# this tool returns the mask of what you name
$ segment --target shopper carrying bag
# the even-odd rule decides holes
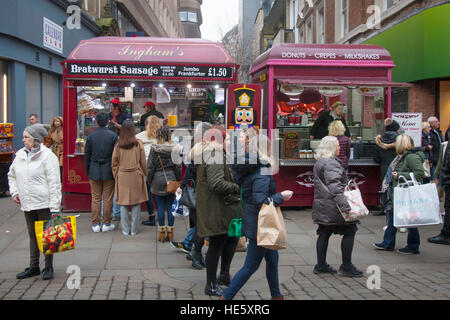
[[[413,173],[410,172],[411,180],[409,183],[403,175],[398,178],[399,182],[398,186],[394,190],[394,226],[398,228],[401,227],[414,227],[441,224],[442,222],[442,218],[440,212],[440,203],[436,185],[433,183],[419,184],[415,178]]]

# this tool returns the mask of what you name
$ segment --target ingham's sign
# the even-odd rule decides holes
[[[233,79],[233,68],[224,66],[198,66],[176,65],[158,65],[136,64],[101,64],[79,63],[67,63],[67,76],[125,76],[136,77],[134,76],[149,77],[178,78],[197,78],[220,79]]]
[[[63,28],[57,24],[48,19],[44,17],[43,24],[43,45],[46,47],[58,52],[58,53],[63,54]]]

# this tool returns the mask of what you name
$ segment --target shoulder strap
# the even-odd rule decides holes
[[[167,177],[165,172],[165,168],[164,167],[160,156],[158,155],[159,160],[162,167],[164,176],[167,183],[168,183]]]
[[[242,207],[243,196],[242,198],[243,192],[243,185],[241,186],[240,195],[240,199],[238,209],[238,219],[240,219]]]

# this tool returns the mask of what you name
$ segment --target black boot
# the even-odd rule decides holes
[[[222,296],[224,292],[222,288],[216,283],[217,284],[209,285],[207,284],[204,291],[206,295],[215,296]]]
[[[221,272],[218,278],[217,277],[217,282],[219,285],[226,286],[228,287],[231,282],[230,276],[229,272]]]
[[[145,221],[142,222],[143,225],[151,226],[155,226],[156,224],[155,220],[155,215],[149,215],[149,219]]]
[[[40,271],[39,267],[35,268],[30,268],[32,267],[28,268],[27,268],[22,272],[16,275],[16,278],[19,279],[23,279],[38,275],[40,275]]]
[[[42,275],[42,279],[44,280],[48,280],[53,279],[54,276],[53,275],[54,272],[53,267],[47,267],[43,270]]]

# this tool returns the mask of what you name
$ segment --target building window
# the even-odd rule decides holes
[[[188,12],[188,20],[189,22],[193,22],[197,23],[198,21],[197,17],[197,13],[193,12]]]
[[[299,28],[299,43],[304,43],[304,30],[303,26],[300,30]]]
[[[325,14],[323,4],[318,10],[317,29],[317,43],[324,44],[325,42]]]
[[[348,0],[341,0],[341,35],[342,39],[347,33],[348,29]]]
[[[383,0],[383,9],[386,10],[390,8],[395,4],[396,4],[397,1],[395,0]]]
[[[188,19],[188,12],[182,11],[179,12],[179,17],[181,21],[187,21]]]
[[[306,23],[306,36],[305,34],[306,39],[306,43],[310,43],[309,44],[313,43],[312,24],[312,20],[310,17],[309,19]]]

